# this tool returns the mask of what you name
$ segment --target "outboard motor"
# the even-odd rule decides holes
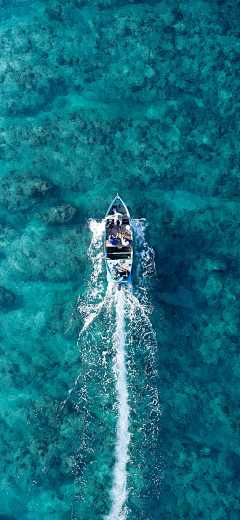
[[[118,291],[121,291],[121,282],[119,282],[118,285]]]

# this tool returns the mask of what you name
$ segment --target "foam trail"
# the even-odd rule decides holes
[[[93,234],[87,253],[88,259],[89,257],[94,266],[94,272],[92,273],[90,282],[88,283],[89,289],[88,293],[88,297],[85,303],[85,308],[88,315],[95,306],[90,304],[93,300],[102,295],[103,289],[103,282],[98,280],[102,272],[104,254],[102,245],[104,232],[105,220],[98,222],[94,219],[89,219],[89,227]],[[81,331],[84,332],[88,327],[88,326],[98,314],[99,310],[101,310],[101,304],[95,313],[91,316],[86,318],[85,323],[85,328]],[[72,327],[73,319],[76,309],[75,308],[70,317],[68,327],[64,334],[66,335],[71,328]],[[81,313],[81,296],[78,297],[77,306],[78,309]]]
[[[102,282],[99,278],[102,272],[103,262],[103,250],[102,245],[105,222],[104,220],[98,222],[94,219],[89,220],[89,227],[93,234],[90,245],[87,251],[87,255],[91,260],[94,266],[94,271],[91,276],[91,280],[89,284],[89,290],[82,303],[81,302],[80,295],[78,299],[78,310],[80,314],[84,316],[84,324],[78,336],[77,345],[79,348],[79,342],[83,334],[90,326],[93,321],[99,314],[103,306],[105,306],[109,300],[110,287],[104,296],[104,287]],[[60,411],[62,410],[69,399],[72,393],[76,389],[81,373],[80,371],[73,385],[68,391],[68,395],[62,403]],[[71,327],[73,318],[74,311],[71,316],[69,327],[65,332],[65,335]],[[101,300],[96,304],[96,299]]]
[[[127,377],[125,361],[125,330],[124,309],[125,305],[124,296],[124,290],[123,287],[120,294],[116,290],[116,314],[117,326],[115,335],[116,355],[116,362],[115,366],[116,378],[116,387],[118,398],[118,412],[117,435],[115,453],[116,461],[113,473],[113,485],[110,494],[112,501],[111,509],[109,515],[105,516],[105,520],[124,520],[126,515],[123,510],[123,507],[127,497],[127,491],[126,486],[127,476],[126,465],[129,459],[128,452],[128,448],[130,436],[128,432],[130,407],[128,405],[128,400]]]
[[[137,261],[136,264],[136,273],[139,286],[142,289],[147,290],[151,289],[151,279],[156,278],[157,274],[155,263],[155,254],[153,249],[148,244],[145,238],[145,231],[147,227],[147,224],[144,219],[133,219],[133,225],[135,244],[135,253]]]
[[[103,251],[103,237],[104,231],[105,221],[97,222],[96,220],[92,219],[89,224],[89,226],[93,234],[91,242],[87,252],[88,257],[89,257],[94,265],[94,271],[91,277],[91,287],[93,290],[92,296],[96,296],[99,291],[99,277],[102,273],[104,252]],[[101,289],[103,284],[101,282]]]

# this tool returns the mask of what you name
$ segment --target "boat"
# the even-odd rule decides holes
[[[118,289],[121,289],[121,283],[131,282],[131,275],[133,259],[133,245],[132,222],[128,209],[123,201],[118,194],[117,194],[110,205],[106,214],[105,221],[105,235],[104,239],[105,249],[105,255],[107,275],[107,281],[118,284]]]

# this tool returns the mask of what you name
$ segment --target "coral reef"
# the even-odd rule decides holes
[[[47,212],[42,215],[40,214],[36,214],[37,219],[44,223],[44,224],[51,225],[66,224],[73,220],[74,218],[77,214],[78,210],[70,205],[65,204],[65,205],[49,208]]]

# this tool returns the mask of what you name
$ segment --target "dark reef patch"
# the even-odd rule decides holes
[[[37,219],[47,225],[58,225],[67,224],[77,217],[77,213],[78,215],[78,210],[70,205],[65,204],[65,205],[54,207],[49,209],[47,213],[41,215],[39,214],[36,215]]]
[[[23,297],[15,294],[11,291],[3,287],[0,287],[0,310],[3,312],[8,312],[15,309],[22,307],[23,303]]]

